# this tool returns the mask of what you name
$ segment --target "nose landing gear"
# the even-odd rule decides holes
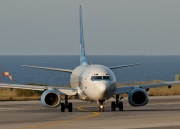
[[[104,112],[104,104],[105,100],[98,100],[99,104],[99,108],[98,106],[99,112]]]
[[[104,105],[100,105],[99,108],[99,112],[104,112]]]

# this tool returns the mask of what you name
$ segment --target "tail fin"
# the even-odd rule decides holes
[[[79,7],[80,21],[80,64],[83,65],[88,65],[86,58],[85,51],[84,41],[83,28],[82,15],[82,13],[81,6]]]

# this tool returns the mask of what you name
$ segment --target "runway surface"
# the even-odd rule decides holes
[[[97,106],[96,102],[92,103],[88,103],[83,101],[76,100],[72,100],[73,104],[73,113],[66,112],[62,113],[59,108],[48,108],[41,106],[40,101],[24,101],[0,102],[0,129],[34,129],[32,128],[39,129],[60,129],[58,128],[65,129],[63,128],[69,129],[73,129],[75,128],[82,129],[86,128],[91,129],[97,128],[98,129],[140,129],[138,128],[147,129],[180,129],[180,96],[169,96],[165,97],[150,97],[149,103],[145,106],[141,107],[131,107],[125,97],[124,101],[124,111],[118,111],[112,112],[110,109],[111,100],[110,102],[109,100],[105,106],[105,112],[97,112]]]

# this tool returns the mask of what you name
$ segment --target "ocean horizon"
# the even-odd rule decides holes
[[[49,67],[67,69],[73,69],[77,67],[80,63],[79,59],[79,55],[60,55],[62,56],[56,55],[0,55],[0,67],[1,71],[6,71],[10,73],[15,80],[11,82],[8,77],[1,77],[1,82],[7,83],[28,84],[30,83],[43,84],[59,86],[65,86],[70,84],[69,80],[70,78],[70,73],[59,72],[53,71],[36,69],[23,67],[20,65],[31,65],[36,66]],[[167,81],[173,81],[175,78],[175,74],[178,74],[180,71],[180,56],[176,55],[158,56],[160,55],[154,56],[150,55],[140,56],[136,55],[132,56],[128,55],[124,55],[118,56],[119,55],[97,56],[87,56],[88,64],[97,64],[104,65],[108,67],[123,65],[140,63],[140,65],[125,68],[117,69],[112,70],[116,77],[117,82],[122,83],[137,82],[158,80]]]

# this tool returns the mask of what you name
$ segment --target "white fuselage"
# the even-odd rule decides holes
[[[107,100],[112,97],[114,90],[116,86],[115,83],[116,83],[116,79],[114,73],[108,68],[102,65],[83,65],[76,67],[73,71],[71,75],[70,82],[72,88],[76,88],[78,90],[78,94],[81,99],[92,101],[101,100]]]

